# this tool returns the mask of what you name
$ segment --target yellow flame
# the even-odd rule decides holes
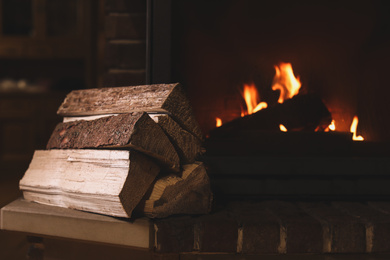
[[[253,113],[254,113],[260,110],[264,109],[268,107],[268,104],[265,102],[261,102],[253,109]]]
[[[287,99],[291,98],[299,93],[299,90],[301,86],[301,81],[300,83],[299,77],[295,77],[293,71],[291,64],[292,63],[280,63],[279,66],[274,66],[276,71],[273,82],[272,90],[278,90],[280,91],[280,95],[278,101],[280,103],[282,103]]]
[[[262,109],[267,108],[267,106],[268,106],[266,102],[262,102],[258,103],[259,97],[259,95],[257,91],[256,87],[253,83],[251,84],[244,84],[244,88],[242,94],[245,101],[247,107],[247,111],[246,112],[242,111],[241,116],[248,115],[252,114]]]
[[[279,126],[281,131],[283,132],[287,132],[287,129],[284,125],[280,124]]]
[[[222,126],[222,119],[221,119],[217,117],[216,118],[216,127],[218,127]]]
[[[363,137],[359,135],[360,136],[356,136],[356,132],[358,124],[358,117],[356,116],[354,116],[350,129],[350,132],[354,134],[353,135],[352,139],[355,141],[363,141],[364,139]]]
[[[328,126],[329,130],[334,131],[336,130],[335,121],[336,120],[332,120],[331,124]]]

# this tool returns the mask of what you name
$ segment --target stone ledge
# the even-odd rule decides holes
[[[232,254],[240,256],[255,255],[262,255],[331,254],[390,253],[388,242],[390,234],[390,201],[372,202],[294,202],[272,200],[255,202],[241,201],[231,202],[208,215],[198,216],[174,216],[162,219],[138,219],[132,220],[120,219],[67,209],[36,204],[19,199],[1,209],[1,229],[29,233],[39,236],[47,236],[142,248],[162,254],[202,254],[206,253],[223,254]]]
[[[377,205],[376,202],[358,203],[336,202],[332,203],[318,202],[299,202],[295,203],[283,201],[265,201],[261,202],[233,202],[223,209],[206,216],[196,217],[188,217],[187,224],[181,223],[187,229],[190,236],[194,233],[194,240],[188,239],[188,245],[181,244],[180,248],[170,247],[170,252],[182,252],[183,246],[188,253],[193,242],[192,252],[222,252],[244,254],[265,254],[274,253],[278,254],[331,253],[357,253],[390,252],[387,242],[390,235],[387,231],[390,225],[390,214],[385,211],[381,211],[371,205]],[[156,242],[160,245],[155,252],[167,252],[161,248],[167,248],[166,244],[172,241],[163,239]],[[162,219],[154,224],[158,226],[168,222],[175,223],[175,217]],[[381,208],[390,208],[390,202],[381,202]]]

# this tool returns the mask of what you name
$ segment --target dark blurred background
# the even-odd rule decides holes
[[[339,131],[348,131],[353,116],[357,115],[360,120],[358,131],[369,141],[388,141],[390,107],[386,98],[390,95],[387,80],[388,63],[390,52],[390,10],[385,1],[348,1],[281,1],[229,0],[227,1],[173,1],[173,39],[172,43],[174,51],[173,68],[174,80],[182,82],[188,89],[198,118],[206,132],[215,126],[215,116],[221,117],[225,123],[239,114],[241,102],[239,91],[244,83],[254,82],[258,88],[261,98],[271,104],[276,102],[279,93],[271,90],[272,80],[275,73],[274,66],[280,62],[291,62],[295,75],[299,75],[302,82],[301,93],[316,93],[321,96],[336,120],[336,126]]]
[[[336,120],[336,126],[339,131],[347,131],[354,115],[360,118],[358,133],[370,141],[389,142],[390,116],[388,73],[390,56],[390,10],[385,0],[339,1],[319,1],[197,0],[0,0],[0,207],[19,195],[18,183],[28,166],[35,149],[44,149],[55,125],[62,120],[55,112],[67,93],[74,89],[136,85],[148,83],[161,83],[182,82],[193,105],[195,114],[205,134],[215,126],[215,117],[221,117],[225,122],[238,116],[243,105],[239,92],[244,83],[255,82],[262,100],[274,105],[279,94],[271,89],[275,65],[282,61],[292,63],[295,75],[299,75],[303,84],[301,93],[316,93],[321,96]]]
[[[15,168],[26,168],[34,149],[43,149],[55,124],[61,120],[56,114],[56,110],[67,93],[74,89],[160,83],[181,82],[187,90],[197,118],[206,134],[215,124],[215,117],[221,117],[225,123],[239,115],[243,103],[240,93],[243,83],[255,82],[262,99],[272,105],[276,103],[278,93],[271,90],[275,64],[282,62],[292,62],[295,75],[299,75],[303,84],[301,93],[316,93],[320,95],[336,119],[336,126],[339,131],[348,131],[353,116],[357,114],[360,120],[358,130],[368,141],[388,141],[390,107],[387,100],[390,91],[387,85],[390,25],[389,10],[385,1],[376,0],[354,1],[275,1],[233,0],[218,1],[134,0],[95,1],[89,0],[0,0],[0,159],[2,172]]]

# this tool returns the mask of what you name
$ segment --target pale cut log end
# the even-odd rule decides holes
[[[146,157],[139,153],[133,151],[115,150],[61,149],[57,150],[48,150],[36,151],[28,169],[20,182],[19,186],[27,200],[49,205],[69,208],[101,214],[119,217],[130,217],[133,209],[142,198],[159,172],[159,167]]]

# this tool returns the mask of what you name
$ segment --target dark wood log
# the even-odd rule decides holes
[[[51,137],[47,145],[47,149],[52,149],[56,148],[61,149],[99,148],[122,148],[129,147],[154,157],[166,166],[175,171],[179,171],[180,161],[175,149],[160,127],[149,117],[147,113],[135,112],[134,113],[122,114],[115,116],[110,116],[88,121],[83,120],[64,123],[59,123],[53,132]]]
[[[245,136],[245,132],[268,131],[274,132],[279,131],[279,125],[284,125],[288,131],[313,131],[318,128],[325,129],[330,124],[332,119],[330,113],[322,101],[317,95],[306,95],[296,96],[282,103],[266,109],[261,110],[251,115],[236,119],[212,130],[210,134],[210,138],[221,138],[243,136]]]
[[[194,118],[192,109],[182,87],[178,82],[174,84],[162,84],[135,86],[122,87],[79,90],[75,90],[68,94],[61,106],[59,108],[57,113],[62,116],[83,116],[105,114],[126,113],[138,111],[142,111],[154,113],[168,113],[185,129],[195,135],[197,138],[202,139],[202,133],[198,124]]]
[[[196,163],[184,165],[181,177],[172,174],[158,178],[135,211],[152,218],[160,218],[178,214],[206,214],[210,212],[213,197],[210,187],[210,181],[203,163],[199,162],[194,162]]]
[[[180,158],[181,164],[187,164],[194,163],[196,159],[202,152],[202,144],[200,140],[192,134],[184,129],[175,121],[168,115],[154,115],[150,114],[151,118],[160,126],[168,137],[175,148]]]

